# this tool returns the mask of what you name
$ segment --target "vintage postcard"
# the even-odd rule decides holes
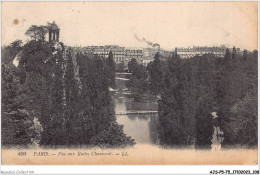
[[[3,165],[258,165],[258,2],[194,2],[2,2],[1,76],[1,160]]]

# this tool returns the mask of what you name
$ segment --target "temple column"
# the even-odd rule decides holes
[[[58,43],[59,41],[59,29],[57,32],[57,38],[56,39]]]
[[[55,41],[55,32],[53,30],[53,41]]]
[[[51,36],[52,38],[51,34],[51,31],[49,31],[49,42],[51,42]]]

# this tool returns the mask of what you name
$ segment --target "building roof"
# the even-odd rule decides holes
[[[54,20],[53,23],[49,23],[48,21],[47,28],[50,30],[60,30],[60,29],[56,23],[55,22]]]

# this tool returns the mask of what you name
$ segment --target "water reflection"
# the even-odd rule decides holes
[[[125,98],[121,99],[119,98],[115,98],[114,101],[116,114],[123,114],[121,115],[116,115],[117,121],[120,125],[124,125],[124,131],[127,135],[132,137],[135,141],[138,145],[138,143],[149,144],[158,144],[158,115],[157,113],[149,114],[130,114],[127,112],[138,111],[155,111],[158,109],[158,105],[156,103],[152,102],[137,102],[132,99]]]

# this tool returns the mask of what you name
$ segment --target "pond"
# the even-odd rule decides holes
[[[123,129],[125,134],[133,138],[137,144],[144,144],[157,145],[159,144],[158,133],[158,113],[152,113],[148,114],[145,112],[152,111],[158,111],[158,104],[155,102],[137,102],[130,98],[114,98],[114,102],[116,117],[118,124],[123,125]],[[214,127],[214,132],[212,140],[212,150],[221,150],[221,145],[222,139],[218,135],[222,135],[223,133],[218,127]],[[216,113],[213,113],[213,116],[216,117]]]
[[[114,96],[115,97],[113,100],[115,108],[116,117],[118,124],[123,125],[123,129],[125,134],[133,138],[137,144],[144,144],[157,145],[159,144],[158,133],[159,120],[158,113],[154,112],[158,110],[158,102],[138,102],[131,98],[122,97]],[[222,136],[220,137],[223,133],[219,127],[214,127],[214,132],[212,138],[212,150],[217,150],[221,149]],[[116,84],[118,88],[122,90],[126,88],[125,81],[119,80],[121,79],[116,79]],[[122,78],[130,78],[124,75],[120,75],[122,76],[117,75],[117,77]],[[215,119],[217,116],[215,112],[211,113]],[[150,114],[146,113],[150,111]]]
[[[156,113],[142,113],[144,112],[153,111],[157,111],[158,107],[157,103],[153,102],[137,102],[132,99],[128,98],[115,98],[114,101],[116,117],[118,124],[123,125],[123,129],[126,135],[130,136],[134,139],[137,144],[158,144],[158,114]]]

